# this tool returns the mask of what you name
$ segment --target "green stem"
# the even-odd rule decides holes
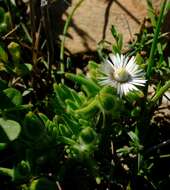
[[[2,115],[9,112],[13,112],[16,111],[29,109],[29,110],[34,106],[31,104],[26,104],[24,105],[19,105],[14,107],[8,108],[6,108],[3,110],[0,109],[0,116],[2,113]]]
[[[93,81],[82,76],[70,73],[66,73],[65,76],[65,77],[75,82],[80,85],[85,85],[90,91],[91,92],[98,92],[100,89],[100,87],[94,82]]]
[[[158,90],[158,91],[151,100],[152,105],[153,104],[155,103],[159,100],[160,96],[161,98],[162,96],[170,87],[170,80],[168,81],[167,81],[165,85]]]
[[[163,5],[162,3],[160,13],[156,27],[156,29],[154,35],[153,42],[151,48],[149,59],[148,64],[146,75],[147,79],[150,79],[152,73],[152,69],[154,62],[154,57],[157,47],[156,49],[159,33],[160,33],[160,29],[164,13],[165,8],[166,6],[167,0],[164,0]]]
[[[2,167],[0,167],[0,174],[7,176],[11,176],[9,177],[13,178],[14,173],[13,169],[6,168]]]
[[[63,37],[61,41],[60,52],[60,59],[61,63],[60,68],[61,73],[64,73],[65,69],[64,60],[64,46],[66,38],[66,33],[67,35],[68,28],[71,22],[73,16],[76,10],[81,4],[84,0],[80,0],[76,5],[69,16],[68,17],[65,24],[63,32]]]
[[[76,114],[86,114],[95,112],[98,108],[97,104],[98,106],[98,104],[95,98],[94,100],[93,100],[86,106],[75,111]]]
[[[31,36],[28,31],[28,30],[25,25],[25,24],[21,22],[20,25],[24,32],[26,37],[30,44],[32,44],[33,41]]]

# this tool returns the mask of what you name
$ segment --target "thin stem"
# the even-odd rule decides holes
[[[79,7],[84,0],[80,0],[76,5],[69,16],[68,17],[65,24],[63,32],[63,37],[61,41],[60,52],[60,59],[61,63],[60,68],[61,73],[64,73],[65,69],[64,60],[64,46],[66,38],[66,33],[67,35],[68,28],[71,22],[73,16],[78,7]]]
[[[31,27],[31,32],[33,45],[34,48],[35,39],[36,27],[36,22],[35,24],[36,19],[35,10],[35,6],[37,1],[31,0],[30,0],[29,5],[30,3],[30,13]]]
[[[145,154],[147,154],[161,148],[170,144],[170,139],[167,140],[162,142],[158,144],[153,146],[147,150],[146,150]]]
[[[16,27],[11,30],[6,34],[2,37],[1,36],[2,40],[6,40],[9,36],[16,32],[20,25],[19,24],[15,26]]]
[[[47,0],[47,2],[48,3],[41,5],[41,11],[43,24],[46,36],[47,43],[47,47],[48,51],[47,49],[48,63],[48,77],[49,81],[48,82],[51,80],[51,76],[52,64],[54,64],[54,42],[53,37],[52,24],[51,22],[49,8],[50,10],[49,4],[49,0]]]
[[[98,104],[95,98],[94,100],[93,100],[86,106],[82,108],[76,110],[75,113],[80,114],[87,114],[91,112],[92,113],[96,111],[97,109],[98,111],[98,107],[97,106]]]
[[[28,30],[25,25],[25,24],[21,22],[20,25],[24,32],[26,36],[26,37],[30,44],[31,42],[31,45],[33,41],[31,36],[28,31]],[[18,28],[17,27],[17,29],[18,29]]]
[[[62,190],[61,186],[58,180],[56,183],[59,190]]]
[[[157,47],[156,49],[159,33],[160,33],[160,29],[164,13],[167,1],[168,0],[164,0],[164,1],[161,7],[160,13],[156,27],[156,29],[154,35],[153,42],[151,48],[149,59],[148,64],[146,75],[147,79],[150,79],[152,73],[152,69],[154,62],[154,57]]]
[[[170,87],[170,80],[168,81],[167,81],[165,85],[158,90],[158,91],[151,100],[152,105],[153,104],[155,103],[159,100],[160,96],[161,98],[162,96]]]

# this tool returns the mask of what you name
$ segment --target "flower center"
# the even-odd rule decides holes
[[[125,68],[120,68],[116,70],[114,74],[114,79],[118,81],[119,82],[123,82],[121,83],[126,82],[130,79],[130,76],[128,72],[127,72]]]

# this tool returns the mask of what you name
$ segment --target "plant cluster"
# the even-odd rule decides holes
[[[155,13],[151,1],[148,0],[148,14],[151,27],[147,28],[144,23],[139,34],[137,34],[136,39],[130,44],[127,52],[123,53],[123,37],[113,25],[111,30],[115,43],[100,42],[97,51],[98,55],[96,60],[100,61],[89,60],[84,67],[76,68],[71,56],[64,50],[64,43],[66,39],[67,31],[74,13],[83,1],[80,0],[68,18],[64,27],[62,40],[56,39],[55,44],[53,38],[52,15],[49,9],[57,2],[48,0],[44,1],[32,1],[28,2],[22,1],[6,0],[0,3],[0,139],[0,189],[6,190],[10,189],[17,190],[60,190],[64,189],[91,190],[105,190],[120,189],[133,190],[138,189],[147,190],[166,189],[170,186],[169,171],[170,155],[169,148],[170,142],[169,129],[170,119],[166,115],[160,116],[158,113],[161,108],[163,98],[167,98],[166,93],[170,87],[170,59],[166,52],[169,48],[166,38],[168,34],[161,31],[161,26],[169,9],[170,4],[165,0],[162,3],[159,15]],[[47,27],[43,28],[44,22]],[[151,86],[153,90],[150,95]],[[78,60],[80,65],[82,60]]]

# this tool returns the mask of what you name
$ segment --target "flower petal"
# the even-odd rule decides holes
[[[139,90],[136,86],[144,86],[146,82],[146,81],[144,78],[145,74],[143,70],[139,68],[139,67],[136,63],[135,57],[134,56],[130,58],[123,55],[115,54],[117,55],[111,54],[109,56],[110,60],[108,59],[103,66],[102,70],[106,75],[105,77],[101,77],[100,80],[99,84],[104,85],[108,85],[113,87],[117,89],[117,93],[122,97],[122,96],[127,94],[131,91],[136,90],[134,91]],[[118,80],[119,76],[119,75],[123,74],[120,72],[122,68],[126,73],[130,76],[124,79],[126,80]]]

